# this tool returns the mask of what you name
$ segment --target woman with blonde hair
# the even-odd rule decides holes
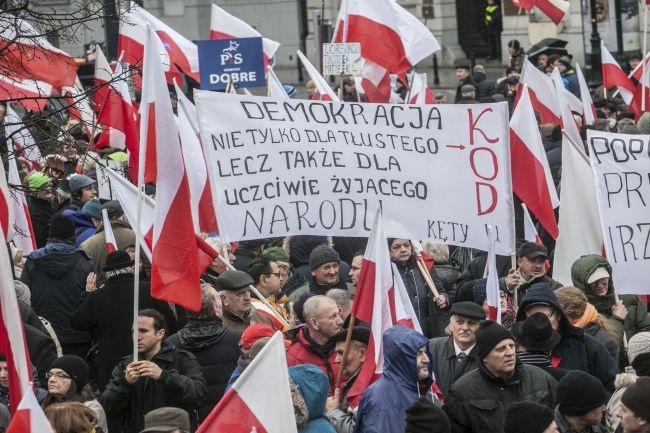
[[[83,404],[78,402],[65,402],[63,403],[58,403],[48,406],[45,410],[46,415],[55,432],[56,433],[98,433],[95,428],[97,420],[94,412]]]

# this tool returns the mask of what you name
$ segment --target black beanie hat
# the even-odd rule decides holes
[[[132,260],[130,255],[126,252],[122,250],[116,250],[107,255],[105,265],[103,269],[104,272],[123,268],[127,268],[134,265],[134,261]]]
[[[607,403],[609,399],[608,393],[600,381],[586,372],[578,370],[572,370],[562,377],[557,386],[557,401],[560,413],[567,416],[581,416]]]
[[[554,415],[550,408],[536,402],[528,401],[522,401],[511,404],[507,411],[503,431],[506,433],[543,433],[551,424],[554,420]]]
[[[87,384],[89,375],[89,369],[85,360],[78,356],[74,355],[63,355],[52,362],[49,369],[57,368],[62,370],[71,377],[71,378],[75,383],[78,389],[80,390]]]
[[[442,433],[451,433],[449,420],[443,410],[436,406],[428,399],[421,397],[413,405],[406,409],[406,422],[405,433],[427,433],[431,432]]]
[[[74,223],[71,218],[62,214],[57,214],[52,217],[50,224],[49,233],[49,238],[53,239],[64,240],[72,239],[76,237],[76,232]]]
[[[489,354],[492,349],[502,341],[508,339],[512,339],[514,342],[514,337],[511,331],[496,322],[489,320],[483,320],[480,324],[476,334],[476,340],[477,352],[480,361],[483,359]]]
[[[621,402],[638,417],[650,422],[650,401],[650,377],[639,377],[635,383],[627,387],[621,398]]]
[[[338,253],[332,248],[326,245],[319,245],[313,249],[310,255],[309,261],[310,269],[313,270],[326,263],[334,262],[339,263],[340,257]]]

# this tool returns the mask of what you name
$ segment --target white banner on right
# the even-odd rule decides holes
[[[607,133],[590,130],[587,137],[591,164],[594,176],[603,230],[603,235],[607,257],[613,268],[613,279],[617,292],[621,294],[650,294],[650,136]]]

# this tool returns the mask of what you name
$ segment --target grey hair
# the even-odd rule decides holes
[[[334,300],[337,305],[346,306],[353,302],[353,298],[351,293],[344,289],[333,288],[326,292],[326,296]]]
[[[311,318],[315,318],[319,315],[324,304],[331,303],[335,304],[334,300],[326,296],[322,295],[317,295],[309,298],[305,303],[303,309],[303,316],[307,324]]]
[[[423,250],[433,258],[436,264],[445,264],[449,262],[449,248],[447,244],[443,243],[439,243],[428,241],[423,241],[422,246]]]

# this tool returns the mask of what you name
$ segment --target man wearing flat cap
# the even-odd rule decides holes
[[[556,390],[557,382],[549,374],[538,368],[523,364],[517,364],[514,336],[508,329],[493,321],[487,320],[481,322],[476,335],[476,348],[479,361],[478,369],[468,373],[455,382],[446,398],[443,409],[448,414],[454,433],[490,433],[503,431],[507,408],[513,403],[522,400],[537,402],[553,410],[556,400]]]
[[[366,326],[354,326],[352,330],[351,340],[345,360],[345,364],[344,375],[349,378],[345,385],[342,389],[336,389],[333,396],[328,398],[326,405],[326,416],[328,420],[334,427],[337,433],[352,433],[356,422],[356,413],[359,401],[364,390],[357,392],[352,395],[350,391],[357,378],[365,359],[370,336],[370,329]],[[348,333],[348,329],[343,329],[331,338],[335,343],[334,353],[336,354],[335,363],[340,364],[343,358],[346,338]]]
[[[475,86],[475,82],[473,80],[471,74],[471,68],[469,64],[465,63],[460,63],[455,65],[455,72],[458,82],[456,94],[454,103],[458,103],[462,99],[462,95],[461,88],[465,85],[469,84]]]
[[[260,313],[252,306],[251,301],[250,286],[254,282],[250,275],[245,272],[236,270],[229,270],[222,273],[215,279],[216,289],[219,291],[222,304],[223,317],[222,319],[225,326],[238,332],[242,332],[249,326],[254,323],[259,323],[266,324],[273,327],[274,323],[270,318]]]
[[[546,282],[555,290],[563,286],[562,284],[554,280],[546,275],[546,263],[548,260],[548,250],[544,245],[533,242],[526,242],[520,246],[517,252],[517,269],[510,269],[507,276],[503,278],[510,294],[517,290],[519,294],[518,299],[521,299],[531,285],[538,282]]]
[[[189,416],[186,410],[174,407],[161,407],[147,413],[144,417],[145,428],[139,433],[190,433],[190,428]]]
[[[485,319],[485,313],[482,307],[472,302],[459,302],[452,305],[450,312],[450,337],[440,337],[429,340],[429,349],[433,357],[433,371],[438,385],[444,395],[448,393],[452,384],[465,374],[478,368],[478,357],[476,351],[476,334],[480,321]]]

